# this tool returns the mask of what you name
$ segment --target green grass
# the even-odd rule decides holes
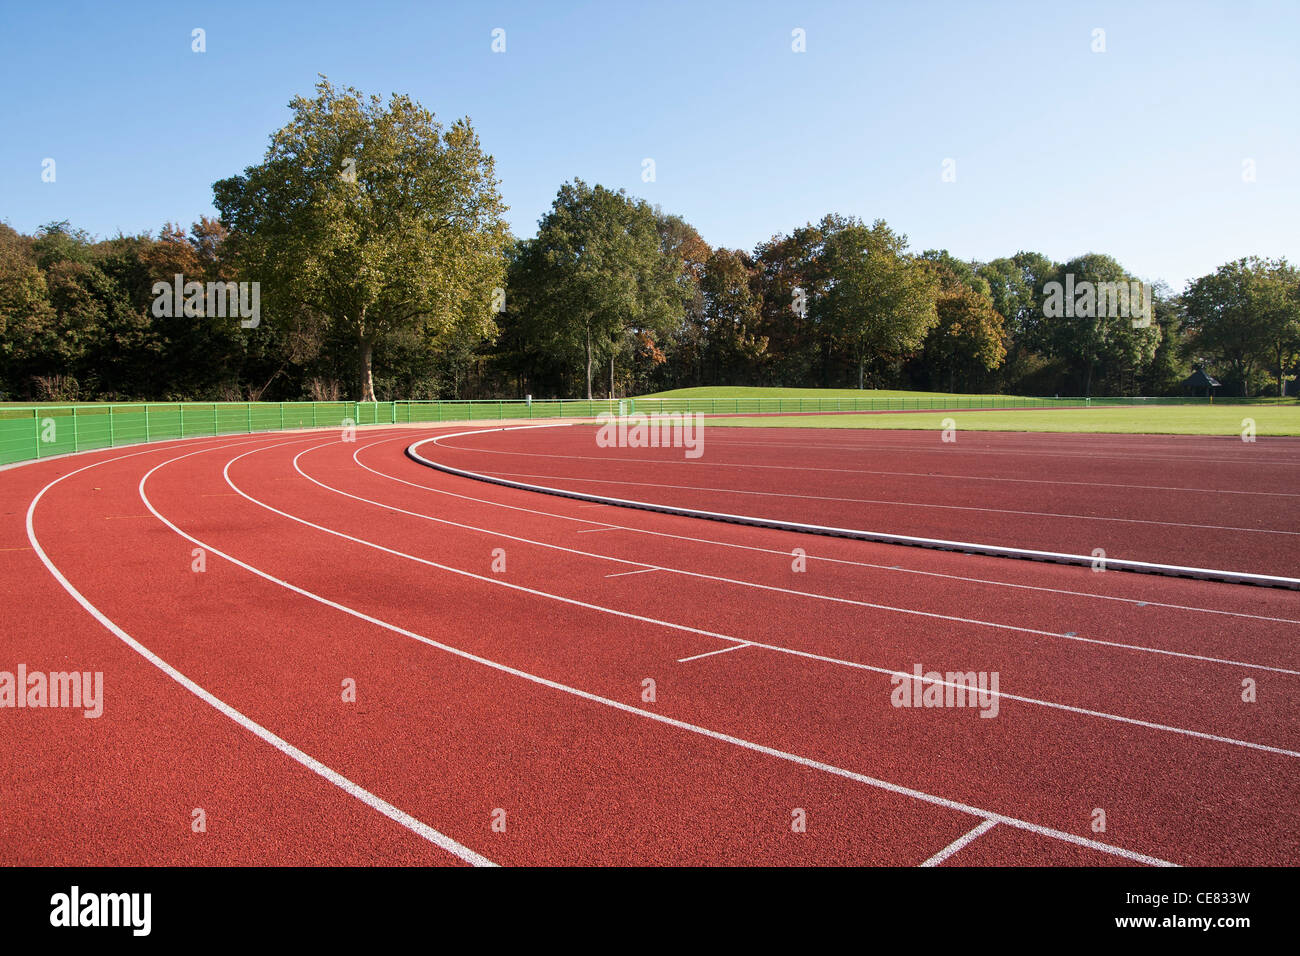
[[[941,430],[945,419],[951,418],[959,431],[998,431],[1212,435],[1241,436],[1245,416],[1254,420],[1258,436],[1300,436],[1300,406],[1258,406],[1247,408],[1217,405],[1207,406],[1112,407],[1088,409],[1033,409],[994,411],[936,411],[932,412],[715,418],[708,419],[708,426]]]
[[[951,399],[955,401],[966,401],[980,398],[1034,401],[1053,401],[1051,396],[1031,397],[989,393],[954,393],[927,391],[893,390],[874,390],[779,387],[720,386],[683,388],[636,396],[637,399],[838,399],[906,398],[923,399]],[[1244,397],[1219,395],[1215,403],[1232,404],[1299,406],[1300,397],[1294,396],[1279,399],[1275,396]],[[1204,398],[1177,397],[1168,400],[1172,402],[1205,402]],[[1061,396],[1062,400],[1078,396]],[[1102,398],[1106,401],[1119,401]]]
[[[772,387],[727,386],[723,387],[697,387],[677,389],[637,396],[638,399],[689,399],[738,398],[747,399],[760,398],[815,399],[858,398],[862,399],[879,398],[942,398],[957,397],[949,393],[899,390],[875,390]],[[990,396],[971,395],[959,396],[965,399]]]

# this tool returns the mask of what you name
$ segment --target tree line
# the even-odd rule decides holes
[[[467,119],[445,126],[409,97],[373,98],[321,79],[314,97],[293,99],[291,122],[274,134],[263,162],[213,185],[218,217],[145,235],[96,240],[67,222],[50,223],[29,236],[0,224],[0,393],[9,400],[244,400],[619,396],[703,384],[924,389],[1038,395],[1177,395],[1194,366],[1218,378],[1230,395],[1284,394],[1300,360],[1300,273],[1286,261],[1246,256],[1174,290],[1147,286],[1111,256],[1091,253],[1061,263],[1029,250],[986,262],[960,260],[944,250],[911,250],[906,236],[885,223],[831,213],[747,250],[712,247],[687,220],[625,193],[575,179],[562,185],[531,239],[510,236],[493,166]],[[205,308],[203,288],[237,281],[259,283],[262,319],[250,328]],[[186,308],[158,309],[159,291],[176,283],[194,284]]]

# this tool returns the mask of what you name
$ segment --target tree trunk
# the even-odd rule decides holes
[[[611,349],[610,364],[610,381],[609,397],[612,402],[614,396],[614,371],[615,365],[613,352]]]
[[[372,374],[372,343],[363,336],[360,340],[360,356],[361,402],[375,402]]]
[[[592,388],[592,355],[590,329],[589,326],[586,331],[586,374],[587,400],[589,401],[593,399]]]

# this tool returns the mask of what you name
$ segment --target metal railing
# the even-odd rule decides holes
[[[202,402],[63,405],[0,405],[0,464],[152,441],[293,429],[514,419],[591,418],[603,412],[746,414],[877,411],[958,410],[1206,403],[1206,398],[1034,398],[1010,396],[925,396],[919,397],[688,398],[596,400],[567,399],[358,402]]]
[[[526,418],[593,417],[601,412],[618,411],[618,402],[569,400],[528,401],[524,400],[403,402],[202,402],[71,405],[0,406],[0,464],[152,441],[293,429]]]

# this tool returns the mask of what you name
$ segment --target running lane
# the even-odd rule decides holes
[[[700,457],[688,457],[684,448],[601,447],[596,426],[473,432],[422,446],[425,456],[453,467],[580,492],[711,511],[923,537],[1300,578],[1300,487],[1293,479],[1300,464],[1300,439],[1262,438],[1255,442],[1184,436],[1074,436],[960,432],[949,442],[940,432],[845,433],[841,430],[728,428],[706,421]]]

